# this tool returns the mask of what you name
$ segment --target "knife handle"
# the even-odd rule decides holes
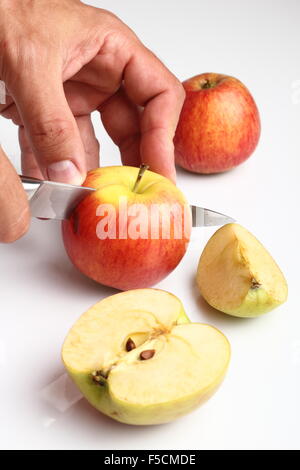
[[[34,195],[41,185],[42,183],[42,181],[38,179],[21,175],[19,175],[20,178],[24,189],[27,195],[29,201],[30,200],[31,200]]]

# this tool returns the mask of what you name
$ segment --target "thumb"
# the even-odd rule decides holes
[[[12,93],[17,107],[23,122],[28,139],[44,178],[55,181],[79,185],[83,182],[86,173],[85,154],[79,131],[74,117],[68,105],[62,84],[56,76],[53,80],[40,74],[36,76],[23,76]]]
[[[0,146],[0,243],[7,243],[15,241],[23,235],[28,229],[30,218],[29,207],[26,194],[23,188],[20,180],[13,166],[8,159]]]

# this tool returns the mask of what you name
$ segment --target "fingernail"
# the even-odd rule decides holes
[[[81,185],[83,181],[83,177],[74,163],[70,160],[64,160],[55,162],[48,166],[47,173],[49,180],[65,183],[77,185]]]

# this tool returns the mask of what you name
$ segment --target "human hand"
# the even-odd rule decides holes
[[[0,146],[0,242],[12,242],[19,238],[27,231],[30,219],[28,201],[20,180],[14,168]]]
[[[114,142],[119,146],[123,163],[129,165],[138,165],[142,162],[149,165],[151,169],[175,180],[173,137],[184,98],[184,92],[180,83],[154,55],[144,46],[130,29],[110,12],[85,5],[76,0],[0,0],[0,79],[5,81],[9,94],[6,105],[0,105],[0,113],[20,126],[20,142],[23,173],[30,176],[77,184],[81,184],[88,169],[98,167],[99,149],[91,121],[91,112],[98,110],[105,128]]]

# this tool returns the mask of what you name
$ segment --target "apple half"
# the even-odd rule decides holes
[[[272,257],[262,244],[248,231],[238,224],[227,224],[215,232],[206,245],[199,260],[197,275],[198,286],[203,297],[211,306],[223,312],[234,316],[245,317],[256,317],[273,309],[287,300],[288,289],[286,281],[280,269]]]
[[[137,425],[146,425],[164,423],[175,419],[191,411],[212,395],[224,377],[230,358],[230,344],[222,333],[213,327],[205,324],[191,323],[185,313],[181,302],[177,297],[165,291],[154,289],[138,289],[117,294],[104,299],[83,314],[71,329],[63,346],[62,355],[64,364],[70,376],[90,403],[101,412],[120,422]]]

